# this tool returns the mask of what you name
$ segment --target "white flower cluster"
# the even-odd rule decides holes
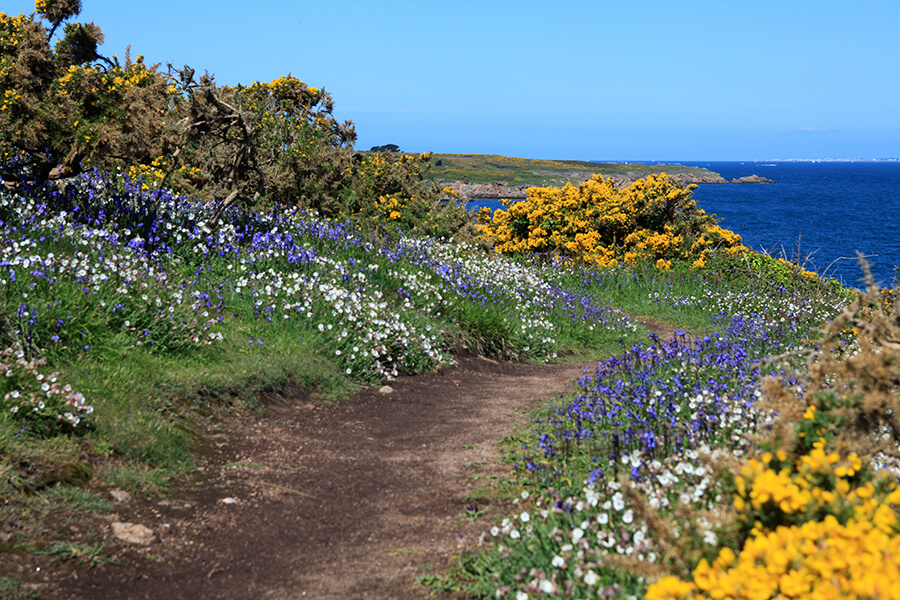
[[[4,374],[0,382],[0,390],[6,389],[0,404],[12,414],[28,422],[41,417],[47,417],[51,420],[65,421],[74,428],[82,423],[82,419],[93,412],[93,407],[86,403],[85,397],[67,384],[63,385],[59,382],[60,372],[46,374],[42,372],[46,362],[42,360],[27,360],[21,347],[15,345],[0,351],[0,373]]]

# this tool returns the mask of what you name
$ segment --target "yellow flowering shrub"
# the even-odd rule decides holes
[[[172,167],[173,159],[169,156],[155,157],[149,164],[130,165],[125,172],[131,179],[140,181],[142,189],[147,190],[160,187],[165,181],[166,176]],[[190,180],[202,180],[202,172],[199,168],[182,165],[174,169],[174,173],[179,181]]]
[[[824,440],[819,440],[810,452],[791,462],[782,450],[745,463],[735,481],[737,491],[734,500],[739,519],[752,527],[748,539],[737,554],[729,548],[722,549],[712,564],[702,559],[693,572],[692,581],[685,581],[673,576],[664,577],[649,587],[646,597],[651,600],[676,599],[853,598],[900,599],[900,526],[896,517],[900,506],[900,490],[895,479],[887,476],[873,479],[864,468],[860,459],[854,452],[842,458],[837,452],[826,452]]]
[[[716,226],[715,218],[698,207],[690,194],[695,186],[684,186],[662,173],[636,181],[626,188],[620,190],[612,179],[596,175],[578,187],[568,183],[563,188],[547,187],[530,188],[526,200],[506,205],[505,209],[480,214],[477,228],[482,238],[502,253],[543,252],[560,252],[574,260],[603,267],[613,267],[620,263],[652,262],[662,269],[671,268],[672,260],[690,260],[695,268],[703,268],[712,250],[723,248],[744,252],[740,236]]]
[[[34,15],[12,17],[0,12],[0,145],[15,150],[22,158],[21,165],[2,173],[4,180],[15,182],[24,177],[39,181],[76,174],[89,166],[107,169],[122,168],[130,164],[149,164],[153,157],[166,154],[175,149],[167,132],[177,119],[170,115],[166,79],[155,67],[146,65],[142,56],[132,60],[128,53],[122,63],[116,57],[104,58],[97,53],[104,36],[95,24],[62,23],[81,11],[78,0],[46,0],[37,3]]]
[[[858,455],[853,452],[842,458],[837,451],[826,452],[824,438],[814,443],[812,449],[794,462],[788,461],[784,450],[764,453],[760,459],[752,459],[742,467],[739,475],[735,477],[736,492],[734,502],[738,517],[746,529],[763,528],[770,530],[782,525],[798,524],[811,520],[822,520],[828,515],[843,521],[867,509],[867,502],[876,496],[876,487]],[[814,407],[810,407],[808,414],[814,411]]]
[[[29,21],[24,15],[10,16],[4,12],[0,12],[0,81],[5,80],[10,74],[16,62],[16,52],[22,40],[25,26]]]
[[[800,526],[780,527],[771,532],[757,531],[737,556],[729,549],[723,549],[711,565],[704,560],[694,571],[693,582],[686,582],[672,576],[666,577],[651,585],[646,596],[647,600],[721,598],[744,599],[792,598],[801,599],[851,599],[900,600],[900,538],[895,527],[885,527],[871,521],[852,519],[843,525],[830,516],[822,521],[810,521]],[[881,504],[885,515],[894,511]]]
[[[688,577],[666,576],[649,586],[647,599],[840,598],[900,599],[900,485],[897,478],[900,421],[900,319],[892,310],[896,289],[887,294],[869,281],[870,287],[825,327],[823,337],[807,358],[806,383],[802,388],[771,379],[766,386],[767,398],[779,415],[763,447],[773,449],[743,464],[734,475],[734,550],[723,547],[712,561],[700,560]],[[853,332],[853,347],[847,348],[843,331]]]

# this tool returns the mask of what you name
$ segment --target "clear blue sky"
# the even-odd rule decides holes
[[[94,21],[107,35],[101,53],[122,55],[127,45],[153,62],[184,64],[214,73],[218,82],[232,84],[272,79],[289,73],[334,95],[336,116],[355,122],[359,149],[393,142],[406,151],[491,153],[532,158],[602,160],[743,160],[789,158],[900,157],[900,2],[893,0],[832,1],[828,0],[627,0],[582,2],[339,0],[246,2],[223,0],[139,1],[85,0],[79,21]],[[6,13],[32,12],[32,1],[3,0]]]

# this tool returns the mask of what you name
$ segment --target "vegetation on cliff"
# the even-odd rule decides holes
[[[618,181],[630,181],[664,172],[674,178],[689,182],[701,180],[722,180],[718,174],[703,168],[678,165],[660,165],[632,163],[597,162],[570,160],[548,160],[472,154],[434,154],[432,166],[428,178],[445,183],[460,181],[475,184],[502,182],[510,186],[562,186],[567,183],[580,184],[597,174],[614,178]]]
[[[623,189],[598,174],[575,186],[533,188],[525,201],[480,219],[481,246],[466,242],[468,217],[429,182],[426,167],[445,160],[428,155],[352,152],[353,126],[333,120],[331,96],[290,76],[231,88],[186,68],[162,71],[138,58],[104,58],[96,52],[103,36],[95,25],[67,23],[81,8],[76,0],[38,0],[35,16],[0,16],[0,130],[6,187],[0,194],[0,412],[0,523],[16,522],[42,543],[54,540],[46,519],[72,509],[55,490],[76,490],[79,501],[105,511],[99,491],[114,487],[152,494],[189,469],[210,407],[252,410],[261,396],[336,398],[357,387],[451,365],[461,349],[504,360],[552,361],[563,355],[615,355],[587,368],[576,392],[537,412],[532,427],[506,442],[517,473],[496,495],[515,490],[514,512],[486,525],[482,545],[463,554],[457,574],[441,583],[481,597],[779,597],[887,597],[897,576],[898,354],[900,326],[891,295],[872,288],[861,297],[788,263],[753,253],[696,206],[687,187],[667,175],[650,175]],[[691,326],[666,341],[646,333],[634,314]],[[36,539],[4,531],[4,551],[34,552]]]

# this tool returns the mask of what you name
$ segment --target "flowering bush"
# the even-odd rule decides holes
[[[612,179],[596,175],[580,186],[529,188],[527,200],[509,205],[506,210],[484,211],[479,215],[481,235],[503,253],[558,252],[577,261],[609,268],[620,263],[631,265],[641,262],[650,262],[662,269],[671,268],[672,260],[690,261],[695,268],[703,268],[714,249],[723,249],[734,255],[746,251],[739,236],[716,225],[715,218],[698,208],[691,196],[692,187],[679,184],[664,174],[647,176],[620,190]]]
[[[217,87],[211,78],[204,76],[195,82],[192,71],[180,71],[173,84],[189,102],[180,107],[185,112],[189,103],[192,123],[182,140],[182,149],[176,161],[187,170],[173,173],[172,184],[188,193],[199,192],[206,200],[217,199],[225,206],[237,199],[251,202],[263,198],[286,205],[310,208],[327,213],[335,213],[349,179],[347,171],[356,134],[350,121],[340,123],[333,115],[334,104],[331,95],[323,89],[311,86],[290,75],[277,78],[270,82],[254,82],[249,85]],[[203,124],[210,121],[221,123],[207,132]]]
[[[374,222],[383,225],[382,229],[413,230],[438,237],[450,237],[468,222],[469,218],[463,207],[454,200],[442,204],[442,196],[447,193],[434,184],[425,184],[424,177],[431,160],[431,153],[417,154],[386,152],[358,154],[347,169],[351,182],[344,193],[341,205],[341,214],[364,222]]]
[[[825,452],[824,440],[814,443],[814,449],[791,463],[783,451],[749,461],[736,479],[737,493],[734,500],[739,520],[750,529],[749,538],[737,554],[728,548],[722,549],[712,564],[704,560],[694,569],[692,583],[671,576],[663,578],[648,589],[647,598],[653,600],[684,598],[814,598],[900,598],[896,584],[900,575],[900,526],[896,517],[900,506],[900,489],[895,478],[885,475],[874,479],[854,452],[843,458],[836,452]]]
[[[691,582],[669,575],[649,587],[647,598],[811,598],[899,598],[896,582],[900,576],[900,524],[897,520],[900,499],[897,472],[900,372],[897,368],[900,322],[891,311],[892,294],[884,294],[873,285],[828,325],[821,343],[809,353],[806,381],[800,387],[777,381],[768,383],[767,394],[780,417],[764,446],[772,449],[742,466],[734,478],[735,520],[745,539],[737,552],[725,547],[711,563],[702,559],[693,571]],[[849,327],[853,337],[848,345],[844,334]]]
[[[0,165],[3,180],[16,181],[22,177],[38,181],[75,174],[91,166],[108,168],[131,164],[148,164],[154,157],[175,152],[174,124],[178,120],[170,109],[171,92],[165,76],[139,56],[134,60],[127,54],[123,64],[116,57],[102,57],[96,52],[104,37],[95,24],[67,23],[55,44],[54,35],[60,25],[80,12],[80,2],[39,0],[36,4],[36,16],[0,16],[0,144],[27,159],[15,170],[8,164]]]
[[[250,202],[266,197],[288,204],[333,209],[337,198],[347,187],[351,145],[356,136],[351,123],[334,120],[332,96],[291,76],[245,86],[217,87],[211,76],[196,77],[189,67],[164,73],[144,63],[144,57],[107,58],[97,53],[104,37],[97,25],[66,22],[79,14],[82,3],[70,0],[38,0],[34,16],[0,16],[0,139],[8,158],[19,157],[20,164],[0,164],[3,180],[21,186],[22,181],[39,182],[66,177],[96,168],[128,170],[132,176],[141,175],[147,187],[167,185],[219,202],[221,211],[210,220],[215,223],[225,207],[238,200]],[[61,37],[53,37],[65,21]]]

